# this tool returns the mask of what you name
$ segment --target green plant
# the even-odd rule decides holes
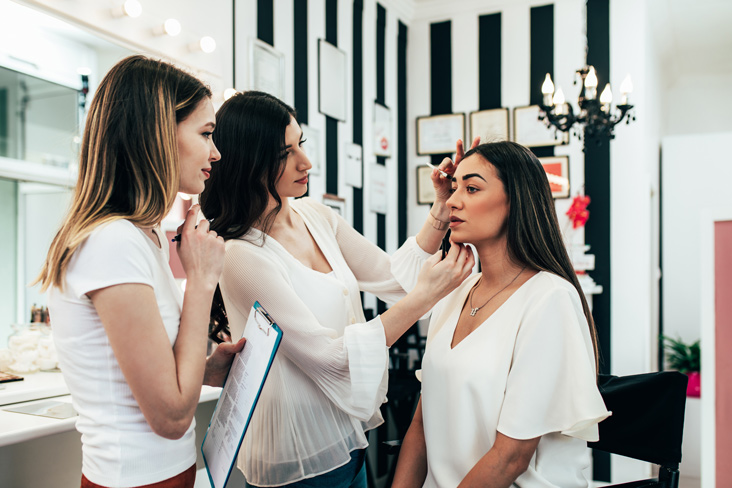
[[[700,340],[688,345],[679,339],[673,339],[663,335],[664,343],[664,348],[666,352],[666,359],[671,368],[675,369],[683,373],[694,372],[700,372],[701,365],[700,360]]]

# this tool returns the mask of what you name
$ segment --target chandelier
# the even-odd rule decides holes
[[[548,73],[542,85],[543,101],[539,105],[540,109],[539,120],[543,120],[548,127],[552,127],[563,132],[569,132],[575,125],[583,129],[585,139],[589,138],[596,139],[599,144],[604,138],[614,139],[614,127],[625,119],[627,125],[636,118],[630,110],[634,107],[628,103],[628,97],[632,90],[632,83],[629,75],[625,78],[620,87],[622,101],[613,108],[612,103],[613,97],[609,82],[605,87],[598,100],[597,93],[598,79],[593,66],[587,66],[576,71],[574,83],[576,86],[579,76],[581,87],[577,102],[580,110],[576,115],[572,105],[566,102],[561,87],[557,87],[556,92],[551,77]],[[574,134],[581,139],[580,131],[574,129]]]

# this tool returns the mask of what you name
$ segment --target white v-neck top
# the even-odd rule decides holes
[[[265,236],[254,228],[241,238],[227,241],[225,265],[220,283],[233,338],[241,335],[253,302],[259,301],[283,330],[283,338],[242,445],[238,463],[248,482],[256,486],[277,486],[326,473],[349,462],[350,451],[368,446],[365,432],[383,423],[379,408],[386,399],[388,354],[383,326],[379,317],[367,322],[363,314],[360,291],[371,292],[387,303],[394,303],[407,294],[393,276],[392,267],[398,267],[403,274],[416,276],[428,254],[421,250],[412,238],[392,258],[356,231],[329,208],[308,198],[290,201],[291,208],[300,215],[333,270],[328,274],[317,272],[302,264],[271,236]]]
[[[524,488],[586,488],[589,482],[583,472],[590,464],[590,454],[585,442],[598,440],[597,424],[609,415],[596,385],[594,355],[589,331],[577,291],[569,282],[549,272],[540,272],[526,282],[482,324],[452,349],[451,345],[459,315],[470,290],[481,276],[473,275],[435,308],[431,320],[422,372],[422,406],[428,465],[425,487],[454,488],[492,447],[498,432],[515,439],[541,438],[528,470],[516,480],[515,485]]]

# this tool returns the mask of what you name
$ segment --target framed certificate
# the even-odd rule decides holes
[[[570,194],[569,173],[569,160],[568,156],[554,156],[552,157],[544,157],[538,158],[544,169],[548,178],[552,195],[555,199],[562,198],[569,198]]]
[[[428,166],[419,166],[417,169],[417,203],[421,205],[426,204],[432,204],[436,198],[434,187],[431,180],[432,168]]]
[[[374,104],[374,123],[373,127],[374,145],[374,155],[386,157],[391,157],[392,153],[392,127],[391,112],[389,108],[376,101]]]
[[[459,138],[464,140],[465,134],[465,114],[461,113],[417,117],[417,154],[422,155],[445,154],[451,153],[455,151],[456,143]]]
[[[303,136],[306,140],[304,147],[306,153],[312,165],[309,173],[315,175],[320,175],[322,171],[322,156],[323,152],[322,147],[323,143],[322,142],[321,131],[318,130],[306,124],[301,124],[300,126],[303,132]]]
[[[346,121],[346,53],[323,39],[319,39],[318,45],[319,69],[319,111],[323,114],[341,121]]]
[[[347,143],[345,147],[346,162],[345,165],[345,183],[350,186],[356,188],[362,188],[363,184],[363,153],[361,145],[353,143]]]
[[[323,204],[331,208],[342,217],[346,219],[346,200],[343,198],[336,195],[330,194],[323,194],[322,198],[323,200]]]
[[[255,38],[250,38],[249,88],[249,89],[266,92],[282,100],[285,95],[284,75],[285,71],[285,55],[268,44]]]
[[[527,147],[555,146],[568,144],[570,135],[566,132],[557,131],[547,127],[543,121],[539,120],[539,112],[540,110],[538,105],[532,105],[530,106],[514,108],[514,141]]]
[[[470,138],[467,142],[467,148],[476,137],[480,137],[481,143],[488,142],[496,142],[509,140],[509,112],[507,108],[492,109],[479,111],[470,113]]]

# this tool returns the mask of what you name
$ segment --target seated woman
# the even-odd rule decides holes
[[[273,96],[258,92],[246,92],[230,98],[218,111],[214,139],[222,158],[214,167],[201,199],[203,213],[214,220],[212,228],[226,239],[226,257],[220,288],[227,315],[212,312],[224,332],[228,321],[231,336],[240,337],[253,303],[258,300],[283,330],[283,338],[242,445],[238,463],[248,483],[259,486],[365,487],[364,450],[368,444],[365,432],[383,423],[379,408],[385,400],[387,384],[388,347],[437,302],[458,286],[470,273],[475,262],[469,248],[457,244],[442,261],[436,251],[448,227],[446,196],[437,202],[421,232],[392,258],[357,232],[329,208],[308,198],[290,200],[306,193],[310,163],[304,151],[304,140],[294,110]],[[360,291],[370,292],[394,306],[369,322],[363,315]],[[395,267],[420,280],[408,295],[392,274]]]
[[[449,199],[451,240],[455,243],[475,245],[483,271],[471,277],[436,306],[432,314],[422,372],[422,396],[402,447],[393,487],[554,487],[569,488],[589,486],[583,470],[589,466],[590,456],[585,442],[598,439],[597,424],[609,415],[596,385],[596,336],[593,319],[565,249],[546,175],[538,159],[527,149],[510,141],[478,145],[467,153],[452,177],[453,193]]]

